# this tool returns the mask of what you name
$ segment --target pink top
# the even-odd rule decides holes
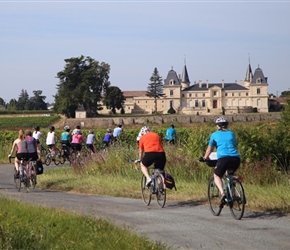
[[[70,143],[75,143],[80,144],[82,141],[83,140],[83,136],[80,134],[74,134],[72,137],[72,142]]]

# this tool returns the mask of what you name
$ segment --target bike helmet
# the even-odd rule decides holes
[[[147,133],[150,132],[150,128],[146,126],[142,127],[138,135],[136,140],[139,141],[142,136]]]
[[[228,124],[228,123],[227,119],[223,117],[218,117],[220,118],[217,118],[216,122],[215,120],[216,125],[217,125],[221,128],[227,128]]]
[[[111,127],[110,129],[109,127],[107,130],[108,133],[111,133],[112,131]]]
[[[89,130],[89,132],[90,134],[94,134],[94,130],[90,129],[92,130]]]
[[[69,131],[70,129],[70,127],[69,126],[65,126],[64,129],[65,131]]]
[[[50,126],[49,130],[50,128],[50,131],[54,131],[55,129],[55,127],[54,126]]]

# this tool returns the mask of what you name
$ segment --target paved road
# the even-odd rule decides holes
[[[14,189],[13,177],[13,168],[9,165],[0,165],[0,194],[21,201],[28,202],[45,206],[63,209],[77,213],[98,217],[106,218],[119,225],[128,227],[133,231],[148,237],[150,239],[164,242],[173,249],[227,249],[231,250],[248,249],[246,250],[257,249],[285,249],[290,250],[290,220],[289,216],[278,214],[260,213],[246,212],[244,217],[241,221],[237,221],[232,218],[229,209],[225,208],[219,217],[212,216],[207,205],[202,205],[198,203],[180,202],[168,202],[163,209],[159,208],[154,199],[149,207],[145,206],[141,200],[125,198],[119,198],[103,197],[92,195],[83,195],[34,189],[30,193],[18,192]]]

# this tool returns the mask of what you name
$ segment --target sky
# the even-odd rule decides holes
[[[290,1],[206,1],[160,1],[156,0],[140,1],[106,1],[23,1],[0,1],[0,96],[6,102],[18,98],[23,88],[31,98],[34,90],[42,90],[46,102],[53,103],[59,81],[57,73],[64,70],[66,59],[74,57],[87,56],[110,65],[110,78],[111,86],[118,86],[122,91],[131,90],[146,90],[155,67],[163,79],[167,78],[168,71],[172,69],[181,74],[185,63],[186,64],[191,84],[200,80],[211,83],[220,83],[223,79],[227,84],[245,79],[247,67],[250,61],[253,71],[259,66],[268,80],[269,87],[268,92],[277,95],[290,90]]]

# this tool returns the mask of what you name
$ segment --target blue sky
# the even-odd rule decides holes
[[[112,86],[117,86],[122,90],[146,90],[155,66],[164,80],[172,67],[177,73],[181,75],[185,59],[191,83],[200,80],[212,83],[224,81],[230,83],[244,79],[249,59],[253,70],[260,66],[268,80],[270,93],[278,94],[290,88],[290,1],[147,1],[24,1],[0,1],[0,82],[2,89],[0,95],[7,103],[13,98],[17,99],[22,89],[26,89],[29,95],[33,96],[33,90],[42,90],[47,102],[53,102],[58,80],[56,76],[58,72],[63,70],[65,65],[64,59],[83,55],[91,57],[100,62],[105,62],[111,65],[110,80]]]

